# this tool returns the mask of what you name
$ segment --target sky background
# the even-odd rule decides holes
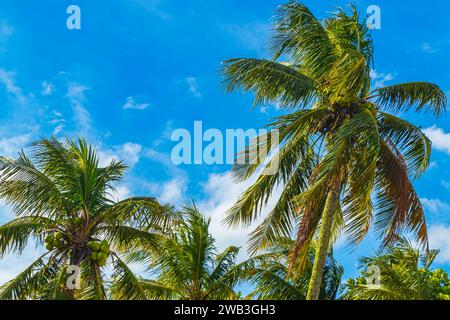
[[[82,135],[97,147],[103,164],[114,158],[123,159],[130,167],[125,183],[118,188],[118,199],[133,195],[149,195],[158,197],[160,201],[180,205],[192,199],[212,220],[211,229],[221,249],[231,245],[245,246],[246,236],[250,230],[227,230],[220,222],[226,211],[251,182],[235,185],[229,172],[230,166],[185,165],[176,167],[171,163],[170,154],[175,144],[169,139],[173,130],[179,128],[192,130],[194,121],[203,121],[203,128],[232,129],[260,128],[280,112],[274,107],[251,110],[253,95],[227,94],[222,91],[220,70],[221,62],[229,58],[246,57],[270,58],[268,47],[273,11],[285,1],[223,0],[206,1],[152,0],[40,0],[2,0],[0,6],[0,154],[15,157],[18,151],[37,139],[54,135],[58,137]],[[363,14],[369,5],[376,4],[381,8],[382,28],[373,32],[375,48],[374,86],[413,81],[434,81],[450,94],[450,2],[446,0],[412,1],[374,0],[354,2]],[[450,122],[445,117],[439,120],[423,114],[408,114],[402,116],[425,130],[434,143],[432,164],[430,169],[415,185],[426,209],[432,247],[442,249],[436,265],[450,270]],[[371,235],[356,251],[350,251],[343,241],[337,242],[335,256],[345,268],[345,279],[357,275],[355,257],[372,254],[379,244]],[[41,250],[30,244],[21,257],[11,255],[0,260],[0,283],[10,279],[25,268]],[[318,17],[324,17],[348,1],[305,1]],[[81,6],[82,30],[68,30],[66,26],[66,8],[73,3]],[[13,218],[4,207],[0,213],[0,224]]]

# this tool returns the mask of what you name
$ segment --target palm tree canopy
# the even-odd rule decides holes
[[[171,207],[160,205],[155,198],[132,198],[117,202],[113,201],[114,187],[122,180],[126,167],[122,162],[114,160],[104,168],[99,167],[99,161],[95,149],[82,139],[75,140],[66,139],[63,143],[55,139],[37,141],[31,146],[32,158],[28,158],[24,152],[20,152],[18,160],[0,157],[0,198],[5,201],[17,218],[0,227],[0,257],[10,253],[22,253],[31,236],[37,245],[45,243],[47,251],[28,268],[12,280],[0,288],[0,299],[26,299],[31,298],[54,299],[105,299],[107,295],[102,268],[107,261],[111,262],[116,273],[115,281],[120,283],[122,274],[130,272],[120,259],[120,253],[127,252],[130,248],[141,247],[151,250],[157,250],[157,244],[165,230],[176,217]],[[81,286],[78,290],[67,289],[66,284],[69,275],[66,270],[70,266],[80,267]],[[97,249],[92,244],[96,241],[100,242]]]
[[[340,202],[334,209],[333,226],[334,240],[342,229],[346,234],[351,245],[357,245],[373,226],[385,245],[392,243],[403,231],[408,231],[423,245],[427,246],[427,231],[424,210],[410,180],[418,177],[429,167],[431,142],[418,127],[395,115],[409,110],[430,112],[438,117],[445,112],[446,96],[438,86],[432,83],[416,82],[371,89],[371,72],[373,65],[373,46],[369,30],[353,6],[349,15],[342,9],[321,22],[301,3],[292,1],[281,6],[275,18],[274,55],[272,60],[242,58],[229,60],[224,63],[225,86],[228,91],[237,90],[254,91],[256,104],[272,103],[287,111],[286,115],[275,118],[269,125],[270,129],[279,130],[280,146],[269,145],[268,149],[276,153],[278,171],[273,175],[261,175],[255,184],[246,191],[228,213],[225,220],[229,226],[249,225],[256,220],[278,186],[283,186],[283,191],[273,210],[269,212],[264,221],[250,236],[251,253],[273,246],[280,237],[290,237],[297,227],[298,236],[294,257],[307,257],[308,249],[319,226],[327,197],[332,187],[337,186]],[[254,175],[267,159],[257,154],[261,144],[270,141],[270,133],[257,139],[240,155],[234,170],[236,181],[243,181]],[[266,167],[273,165],[274,159]]]
[[[393,246],[387,248],[378,253],[373,257],[367,257],[360,259],[361,276],[357,279],[349,279],[346,286],[347,291],[343,298],[354,300],[450,300],[450,281],[447,272],[441,269],[433,270],[431,265],[440,251],[432,250],[422,252],[402,238],[401,240]],[[368,268],[375,266],[378,267],[380,276],[379,283],[369,283],[373,276]]]
[[[294,267],[289,273],[289,257],[292,247],[295,246],[296,241],[291,239],[279,239],[278,244],[263,254],[253,257],[242,263],[237,267],[247,271],[248,282],[256,289],[249,296],[249,298],[267,300],[305,300],[307,295],[308,285],[311,274],[315,253],[315,247],[313,244],[308,253],[308,261],[305,269]],[[341,282],[344,271],[342,266],[334,259],[332,250],[330,250],[326,262],[322,285],[319,298],[321,300],[336,300]]]
[[[234,287],[245,278],[243,271],[236,267],[236,263],[239,247],[229,247],[222,252],[218,252],[215,246],[215,240],[209,232],[210,219],[205,218],[194,205],[187,205],[182,211],[182,217],[167,238],[161,241],[159,253],[155,255],[144,250],[136,250],[128,255],[128,261],[145,264],[153,269],[154,279],[140,280],[140,286],[147,296],[153,299],[207,300],[234,299],[238,298],[238,294],[234,291]],[[128,295],[122,291],[116,292],[116,286],[112,286],[113,295],[118,293]]]

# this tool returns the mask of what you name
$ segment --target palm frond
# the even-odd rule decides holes
[[[415,109],[415,111],[419,112],[423,110],[433,113],[437,117],[444,113],[446,108],[447,100],[445,93],[435,84],[424,82],[414,82],[410,83],[399,84],[377,89],[370,94],[374,102],[383,108],[384,110],[396,112],[405,112],[411,109]]]
[[[313,80],[291,67],[284,64],[268,60],[250,59],[233,59],[224,62],[223,73],[225,76],[224,84],[227,91],[240,90],[246,92],[253,90],[255,94],[255,100],[254,105],[273,103],[285,108],[301,108],[311,103],[316,95],[316,86]]]

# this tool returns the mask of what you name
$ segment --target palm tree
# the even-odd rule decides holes
[[[251,258],[239,267],[247,271],[248,280],[255,288],[248,298],[266,300],[305,300],[307,295],[308,284],[311,274],[315,253],[315,248],[313,244],[309,250],[307,265],[305,271],[295,268],[289,274],[289,253],[295,241],[291,239],[280,239],[277,245],[269,249],[264,254]],[[327,257],[319,298],[322,300],[336,300],[344,271],[334,258],[331,250]]]
[[[339,230],[343,225],[351,245],[358,245],[373,225],[386,244],[391,243],[401,231],[408,230],[423,244],[427,244],[427,230],[424,211],[410,179],[419,177],[428,168],[432,144],[419,128],[395,115],[410,110],[431,112],[437,117],[445,111],[446,96],[437,85],[424,82],[415,82],[370,89],[373,60],[373,44],[365,21],[361,22],[356,8],[349,16],[341,9],[331,17],[320,22],[303,4],[292,1],[280,7],[275,20],[274,55],[272,60],[240,58],[226,61],[223,68],[226,89],[230,91],[238,89],[255,92],[255,104],[272,103],[291,113],[276,118],[268,127],[279,131],[280,146],[271,143],[272,133],[261,136],[248,146],[239,158],[234,170],[236,181],[244,181],[259,171],[267,158],[257,153],[264,147],[270,157],[275,155],[266,168],[278,164],[278,171],[271,175],[261,175],[255,184],[248,189],[229,212],[225,220],[229,226],[251,225],[259,215],[277,187],[282,186],[283,192],[275,207],[250,237],[250,248],[253,253],[273,245],[279,237],[289,237],[298,224],[297,241],[290,263],[296,260],[304,261],[313,238],[318,232],[318,246],[307,299],[317,299],[328,249]]]
[[[112,160],[110,164],[104,168],[100,168],[96,151],[82,139],[75,141],[68,139],[63,142],[53,139],[36,142],[32,147],[32,159],[28,158],[22,150],[17,160],[0,157],[0,196],[11,208],[17,218],[0,227],[0,258],[9,253],[22,253],[31,237],[39,247],[45,241],[46,251],[17,277],[0,287],[0,299],[105,299],[107,295],[106,280],[103,268],[108,261],[114,270],[113,285],[132,285],[122,283],[126,279],[135,277],[128,267],[120,258],[120,254],[136,247],[143,247],[149,250],[156,250],[162,234],[175,215],[170,207],[161,206],[154,198],[132,198],[118,202],[110,200],[116,184],[122,180],[126,167],[123,163]],[[66,285],[68,281],[73,284],[69,277],[79,267],[80,280],[79,287],[71,287]]]
[[[240,248],[230,247],[219,253],[214,245],[215,241],[209,232],[210,219],[205,218],[193,204],[183,208],[183,217],[167,238],[162,241],[159,255],[148,254],[145,250],[139,250],[132,252],[129,256],[129,261],[136,263],[143,263],[153,269],[155,279],[141,280],[138,285],[149,299],[173,300],[218,300],[239,299],[239,294],[234,291],[234,287],[245,278],[245,271],[238,268],[235,263]],[[113,295],[126,299],[133,296],[133,290],[127,290],[119,285],[113,285],[111,289]]]
[[[343,297],[350,300],[450,300],[450,281],[447,272],[441,269],[433,270],[431,265],[440,251],[432,250],[422,252],[402,238],[396,245],[384,249],[373,257],[367,257],[360,259],[361,269],[362,276],[355,280],[350,278],[347,283],[347,291]],[[374,276],[374,266],[378,268],[380,277],[376,284],[370,281]]]

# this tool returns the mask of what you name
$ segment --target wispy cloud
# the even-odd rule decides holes
[[[11,71],[8,71],[4,69],[0,69],[0,82],[4,87],[7,93],[11,94],[22,101],[26,98],[22,93],[22,89],[18,86],[16,84],[15,79],[16,73]]]
[[[42,88],[41,90],[41,94],[45,96],[48,96],[52,94],[54,90],[54,86],[51,82],[47,81],[43,81],[41,84]]]
[[[185,79],[188,86],[188,92],[194,97],[198,99],[202,97],[202,93],[200,92],[198,83],[197,78],[193,77],[188,77]]]
[[[370,72],[370,76],[372,80],[374,83],[374,88],[380,88],[385,86],[387,81],[388,82],[391,81],[395,78],[393,74],[391,73],[386,73],[388,74],[382,73],[377,73],[377,71],[373,69]]]
[[[88,136],[91,129],[91,125],[92,121],[89,111],[84,107],[86,100],[85,92],[89,90],[89,88],[76,82],[73,82],[68,85],[67,99],[68,98],[71,104],[74,113],[74,117],[78,127],[78,129],[83,135]]]
[[[223,29],[231,35],[237,42],[241,46],[246,49],[253,51],[260,56],[265,55],[266,51],[266,45],[268,36],[271,26],[269,23],[251,22],[252,23],[240,24],[232,24],[224,25]]]
[[[151,106],[149,105],[151,104],[147,103],[137,102],[138,99],[139,98],[130,96],[131,97],[127,97],[126,102],[122,107],[125,110],[144,110]]]
[[[424,206],[426,211],[433,214],[441,214],[450,213],[450,205],[447,203],[439,199],[435,199],[421,198],[420,200]]]
[[[22,135],[18,135],[7,138],[4,138],[0,139],[0,154],[12,157],[16,157],[19,150],[20,150],[26,147],[31,142],[32,136],[31,134],[24,134]]]
[[[439,50],[436,44],[432,44],[428,42],[423,42],[421,48],[422,52],[430,54],[437,53]]]
[[[223,219],[227,211],[234,205],[236,200],[252,185],[256,182],[258,175],[257,173],[250,179],[242,183],[236,183],[231,172],[227,172],[220,174],[211,174],[206,182],[202,184],[203,200],[198,203],[198,207],[211,218],[211,232],[217,240],[218,249],[224,249],[231,244],[239,246],[245,247],[248,239],[248,235],[256,226],[260,224],[267,214],[272,210],[280,196],[283,189],[279,188],[274,191],[272,196],[269,200],[266,207],[262,211],[260,217],[254,223],[252,227],[248,228],[243,227],[230,229],[223,225]],[[246,255],[243,249],[241,256]]]
[[[168,20],[171,19],[171,15],[167,12],[161,9],[161,3],[164,1],[158,0],[133,0],[134,3],[142,7],[146,10],[154,14],[155,14],[164,20]]]
[[[147,187],[151,193],[157,196],[162,203],[168,203],[180,205],[184,201],[188,188],[189,180],[185,171],[174,165],[169,155],[157,151],[153,149],[148,149],[145,153],[146,157],[162,165],[168,173],[171,179],[161,182],[157,182],[147,183]]]

